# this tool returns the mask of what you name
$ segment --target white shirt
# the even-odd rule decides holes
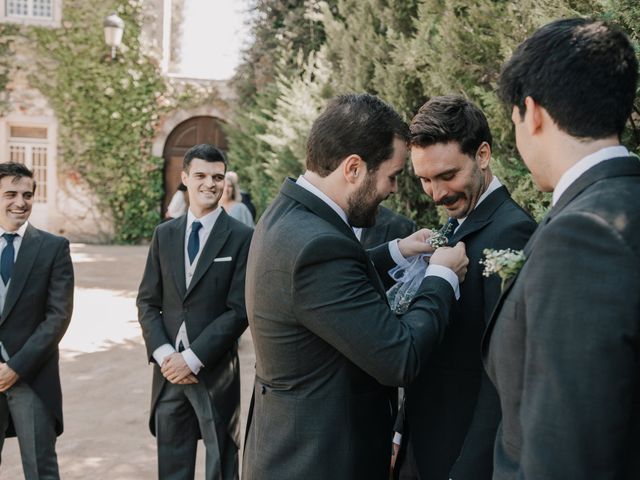
[[[190,209],[187,214],[187,227],[185,231],[184,254],[185,276],[185,285],[188,290],[204,246],[209,237],[222,209],[219,207],[200,218],[196,218]],[[157,363],[161,366],[167,356],[171,355],[177,351],[180,343],[182,343],[184,350],[182,354],[185,361],[193,373],[197,374],[204,365],[189,347],[190,343],[187,335],[186,324],[183,322],[180,327],[177,334],[174,345],[166,344],[160,346],[153,352],[153,356]],[[193,222],[197,220],[203,225],[198,232],[199,244],[199,250],[192,263],[190,263],[188,253],[188,240],[191,233]]]
[[[629,152],[623,145],[617,145],[603,148],[583,158],[567,170],[560,178],[553,192],[552,201],[552,205],[555,205],[563,193],[584,173],[596,165],[602,162],[613,158],[629,156]]]
[[[301,175],[296,182],[298,185],[316,196],[334,210],[347,225],[351,228],[346,214],[341,207],[323,192],[308,181],[305,177]],[[458,299],[459,293],[459,281],[457,275],[450,269],[446,267],[438,265],[429,265],[424,276],[437,276],[446,280],[452,287]],[[404,265],[408,266],[408,262],[401,253],[398,246],[398,239],[388,242],[389,252],[395,263],[400,266]]]
[[[15,233],[18,235],[13,239],[14,255],[14,262],[17,258],[18,254],[28,224],[27,220],[17,231],[11,232],[0,227],[0,255],[8,243],[2,235],[5,233]],[[10,279],[6,286],[0,278],[0,313],[4,310],[4,306],[8,289],[11,282]],[[0,340],[0,354],[4,360],[6,361],[10,358]]]

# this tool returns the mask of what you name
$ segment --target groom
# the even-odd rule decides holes
[[[511,107],[518,148],[539,189],[553,193],[553,206],[524,249],[527,260],[516,278],[507,283],[484,339],[483,352],[486,368],[500,395],[503,417],[496,441],[494,460],[494,480],[565,479],[640,479],[640,274],[640,162],[620,144],[620,137],[633,105],[636,90],[638,65],[632,46],[624,34],[606,23],[583,19],[564,19],[543,26],[521,45],[507,63],[500,77],[500,97]]]

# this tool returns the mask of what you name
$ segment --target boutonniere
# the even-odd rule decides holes
[[[501,279],[501,288],[504,289],[505,284],[508,279],[517,274],[524,264],[526,259],[525,253],[521,250],[506,249],[502,250],[487,249],[483,250],[485,258],[479,262],[484,266],[483,276],[488,277],[493,274],[498,274]]]
[[[427,243],[431,246],[436,249],[440,247],[448,245],[448,237],[451,231],[452,226],[451,223],[446,223],[438,230],[432,233],[432,235],[427,239]]]

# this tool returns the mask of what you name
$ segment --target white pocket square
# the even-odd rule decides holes
[[[213,261],[216,262],[228,262],[232,260],[232,257],[230,256],[226,256],[228,257],[219,257],[214,259]]]

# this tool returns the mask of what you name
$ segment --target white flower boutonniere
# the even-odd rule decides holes
[[[517,273],[522,267],[526,259],[525,253],[521,250],[504,249],[504,250],[485,249],[483,252],[485,256],[484,260],[480,260],[480,264],[484,266],[483,275],[487,277],[493,274],[497,273],[501,279],[501,288],[504,289],[506,281]]]
[[[438,230],[432,233],[430,237],[427,239],[427,243],[434,248],[438,249],[437,248],[448,245],[448,236],[450,233],[452,227],[450,223],[446,223]]]

